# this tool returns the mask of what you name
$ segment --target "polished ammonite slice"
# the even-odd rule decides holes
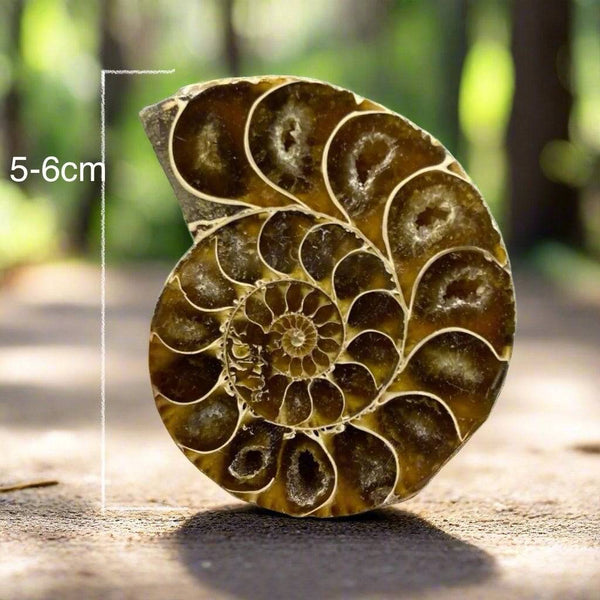
[[[199,469],[236,497],[289,515],[326,517],[352,514],[405,499],[417,493],[487,418],[504,380],[512,347],[515,317],[513,285],[505,246],[483,199],[462,168],[437,140],[403,117],[353,93],[322,82],[289,77],[260,77],[215,81],[186,87],[170,98],[141,112],[145,128],[179,201],[194,241],[168,278],[152,319],[149,362],[153,392],[160,415],[177,445]]]

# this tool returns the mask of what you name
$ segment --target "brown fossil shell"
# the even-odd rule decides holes
[[[486,419],[504,380],[512,348],[515,317],[513,284],[504,243],[482,197],[458,163],[436,139],[406,119],[351,92],[320,82],[288,76],[222,80],[186,87],[172,97],[141,112],[142,122],[179,200],[194,243],[169,276],[157,304],[151,327],[149,362],[152,386],[159,413],[178,447],[203,472],[238,498],[290,515],[326,517],[352,514],[406,499],[418,492]]]

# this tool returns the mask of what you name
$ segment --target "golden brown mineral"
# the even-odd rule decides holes
[[[168,278],[152,319],[149,362],[153,390],[160,415],[177,445],[198,468],[225,489],[243,500],[290,515],[327,517],[353,514],[406,499],[417,493],[487,418],[504,380],[512,347],[515,315],[513,286],[505,246],[481,195],[460,166],[438,141],[406,119],[353,93],[325,83],[288,77],[264,77],[216,81],[184,88],[174,96],[141,112],[144,126],[181,205],[194,242]]]

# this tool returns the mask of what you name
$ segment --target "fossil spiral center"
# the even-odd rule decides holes
[[[333,367],[342,347],[344,329],[339,311],[328,295],[316,287],[300,281],[280,281],[267,283],[257,287],[239,304],[230,319],[225,342],[225,355],[229,382],[257,413],[276,422],[290,424],[292,419],[286,412],[286,399],[292,392],[308,397],[308,387],[311,381],[324,375]],[[290,396],[287,404],[293,402]]]
[[[303,345],[305,341],[305,333],[300,330],[294,330],[290,336],[290,343],[295,347],[299,347]]]
[[[318,340],[318,332],[313,322],[307,317],[301,314],[286,314],[279,318],[272,326],[272,331],[281,333],[281,346],[287,355],[294,357],[303,357],[311,353],[314,349]]]

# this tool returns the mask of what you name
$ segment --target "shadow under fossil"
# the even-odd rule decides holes
[[[294,519],[253,507],[243,507],[202,512],[188,519],[174,534],[177,552],[190,571],[207,586],[238,598],[257,600],[280,598],[292,600],[310,598],[355,598],[374,595],[403,597],[421,590],[480,582],[492,576],[495,570],[493,557],[477,547],[452,537],[418,516],[396,509],[382,509],[358,516],[332,520]]]

